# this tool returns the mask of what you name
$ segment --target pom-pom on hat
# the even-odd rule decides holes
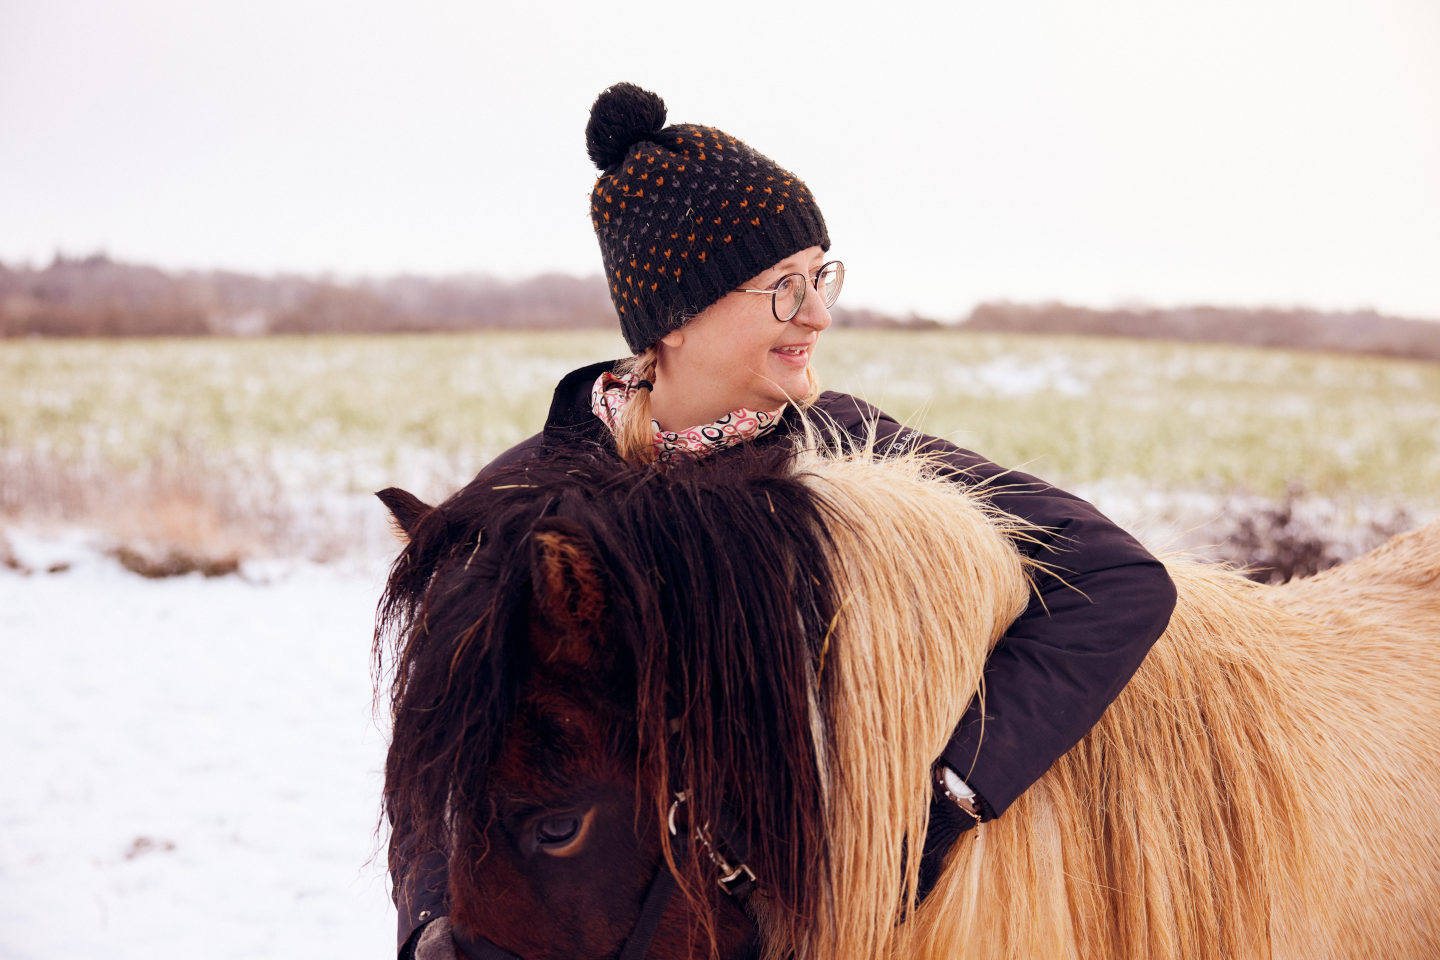
[[[822,214],[805,183],[741,141],[715,128],[691,124],[665,126],[666,106],[659,96],[627,82],[605,89],[595,101],[586,130],[588,155],[602,171],[591,196],[591,213],[612,297],[627,344],[638,354],[748,280],[795,253],[816,245],[828,250],[830,242]]]

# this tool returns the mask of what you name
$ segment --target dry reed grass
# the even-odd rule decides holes
[[[129,570],[151,578],[198,572],[212,577],[237,572],[246,559],[271,556],[299,556],[322,562],[343,557],[374,543],[384,524],[379,518],[348,512],[334,500],[309,505],[284,492],[277,478],[248,464],[243,470],[199,455],[173,456],[123,468],[106,462],[62,460],[34,452],[12,453],[5,461],[0,486],[0,523],[24,524],[30,527],[76,527],[93,531],[105,551]]]

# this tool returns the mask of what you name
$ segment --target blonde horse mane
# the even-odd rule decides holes
[[[772,944],[772,953],[814,958],[1287,958],[1440,956],[1440,633],[1440,522],[1340,569],[1280,588],[1261,587],[1212,565],[1171,562],[1181,600],[1168,631],[1097,727],[1003,815],[961,836],[934,891],[916,908],[917,849],[928,819],[931,767],[980,684],[986,653],[1026,604],[1029,573],[1007,534],[1024,536],[1024,525],[990,508],[980,493],[936,477],[920,455],[881,461],[862,454],[848,457],[803,456],[799,468],[829,514],[840,603],[823,662],[835,700],[827,800],[833,858],[828,885],[831,916],[816,919],[810,944]]]

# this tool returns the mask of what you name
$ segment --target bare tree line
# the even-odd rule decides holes
[[[513,282],[480,275],[436,278],[406,276],[348,281],[291,275],[263,277],[227,271],[164,272],[156,268],[118,263],[100,254],[79,259],[58,256],[44,269],[0,267],[0,336],[262,335],[266,334],[415,332],[493,328],[568,328],[612,324],[613,311],[600,279],[547,274]]]
[[[1243,309],[1202,306],[1097,310],[1057,303],[1035,304],[987,303],[974,308],[966,324],[966,330],[1046,334],[1074,334],[1142,338],[1154,338],[1357,353],[1434,361],[1440,361],[1440,322],[1389,317],[1372,311],[1324,312],[1299,308],[1285,309],[1271,308]]]
[[[120,263],[101,254],[77,258],[57,255],[45,268],[0,265],[0,337],[99,337],[424,332],[488,329],[547,329],[606,328],[613,325],[613,310],[602,278],[547,274],[516,281],[481,275],[342,280],[293,275],[259,276],[227,271],[167,272],[153,267]],[[1440,323],[1383,316],[1372,311],[1329,313],[1303,309],[1244,309],[1207,306],[1097,310],[1058,303],[982,303],[958,326],[912,315],[895,316],[864,308],[836,308],[836,326],[1161,338],[1362,353],[1440,361]]]

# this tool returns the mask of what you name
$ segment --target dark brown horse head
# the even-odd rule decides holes
[[[471,877],[453,886],[453,918],[461,925],[523,958],[615,956],[635,928],[640,905],[662,864],[661,836],[643,827],[637,792],[633,669],[606,640],[604,591],[592,548],[570,523],[543,523],[531,538],[531,579],[536,589],[531,607],[527,677],[486,788],[492,808],[479,845],[462,858],[475,868]],[[681,958],[709,953],[704,933],[678,897],[674,909],[666,910],[651,956]],[[748,954],[755,928],[733,905],[717,925],[723,956]]]
[[[685,793],[688,822],[713,824],[730,815],[757,877],[767,939],[789,941],[821,910],[816,884],[826,860],[820,764],[824,693],[816,668],[833,605],[820,586],[828,582],[815,505],[780,453],[654,471],[629,468],[600,459],[524,465],[478,480],[433,509],[398,490],[381,495],[410,540],[392,570],[382,607],[376,654],[392,668],[393,741],[387,763],[385,799],[396,837],[445,854],[450,864],[450,914],[460,935],[486,940],[525,959],[614,957],[632,933],[656,875],[673,871],[681,891],[663,911],[649,957],[749,956],[759,935],[745,908],[720,890],[715,865],[692,844],[671,839],[667,818],[677,792]]]

